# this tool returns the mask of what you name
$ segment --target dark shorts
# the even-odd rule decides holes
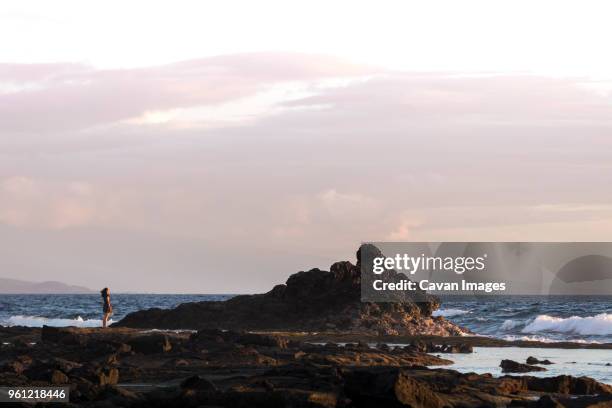
[[[112,311],[112,306],[111,306],[107,304],[106,303],[103,307],[103,312],[106,313],[111,313]]]

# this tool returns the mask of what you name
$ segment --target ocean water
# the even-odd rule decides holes
[[[549,377],[561,375],[568,375],[587,376],[608,384],[612,384],[612,367],[606,364],[612,364],[612,354],[611,350],[589,349],[575,349],[499,347],[489,347],[485,348],[475,347],[473,353],[463,354],[440,355],[445,358],[451,359],[455,363],[449,366],[440,366],[440,368],[453,369],[464,373],[473,372],[480,374],[489,373],[495,376],[505,375],[499,366],[502,359],[509,359],[524,363],[530,355],[541,360],[547,359],[555,364],[543,366],[548,371],[542,372],[512,373],[508,375],[527,375],[541,377]]]
[[[612,343],[612,296],[484,296],[478,297],[456,296],[442,297],[442,307],[434,313],[465,327],[478,334],[511,340],[535,340],[553,342],[564,341],[606,343]]]
[[[95,293],[90,295],[12,295],[0,294],[0,326],[17,326],[40,327],[44,325],[55,326],[101,327],[102,309],[101,295]],[[111,293],[111,302],[113,306],[113,313],[110,322],[116,322],[129,313],[136,311],[155,307],[165,309],[173,308],[182,303],[213,300],[218,301],[228,299],[234,295],[228,295],[156,294],[119,294]]]
[[[507,339],[532,339],[544,341],[612,342],[612,296],[587,297],[583,296],[535,296],[475,297],[449,296],[442,299],[442,307],[434,314],[443,316],[479,334]],[[37,327],[44,325],[96,327],[101,325],[101,298],[98,294],[84,295],[0,295],[0,325],[9,326],[19,325]],[[116,322],[130,312],[154,307],[171,308],[186,302],[213,300],[226,300],[234,295],[215,295],[111,294],[114,312],[111,321]]]

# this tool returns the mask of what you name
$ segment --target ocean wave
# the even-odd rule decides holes
[[[439,316],[450,317],[457,316],[469,313],[471,312],[469,311],[458,309],[440,309],[442,310],[437,310],[432,313],[432,316],[436,317]]]
[[[543,336],[535,335],[505,335],[500,338],[507,341],[532,341],[544,343],[560,343],[567,342],[585,344],[602,344],[602,342],[594,340],[576,339],[570,339],[572,340],[564,339],[554,339]],[[485,336],[490,337],[495,338],[495,336]]]
[[[522,322],[510,319],[506,320],[505,320],[501,326],[500,329],[504,331],[509,331],[523,324]]]
[[[523,328],[522,333],[547,332],[552,332],[583,335],[612,335],[612,314],[604,313],[593,316],[583,317],[575,316],[564,318],[554,317],[547,315],[540,315]]]
[[[48,318],[36,316],[28,316],[19,315],[15,316],[11,316],[2,323],[8,326],[42,327],[43,325],[57,327],[66,327],[70,326],[83,327],[102,327],[102,320],[98,319],[84,319],[80,316],[74,319],[60,318]],[[108,324],[111,324],[113,321],[109,319]]]

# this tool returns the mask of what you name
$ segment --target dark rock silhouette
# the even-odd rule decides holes
[[[436,297],[420,292],[417,303],[404,293],[400,294],[396,302],[374,303],[361,302],[361,251],[379,251],[373,246],[368,244],[362,246],[357,253],[357,265],[347,261],[334,263],[328,271],[316,269],[291,275],[284,285],[278,285],[265,294],[237,296],[222,302],[205,302],[187,303],[170,310],[164,310],[155,308],[132,313],[113,325],[118,327],[180,329],[216,328],[242,330],[303,330],[308,331],[337,330],[391,335],[404,334],[457,335],[462,334],[462,329],[441,317],[432,318],[432,313],[441,304]],[[405,275],[392,271],[386,271],[392,278],[406,279]]]
[[[547,359],[543,360],[540,360],[532,356],[531,356],[526,359],[526,363],[530,365],[534,365],[538,364],[543,365],[549,365],[554,364],[554,363]]]

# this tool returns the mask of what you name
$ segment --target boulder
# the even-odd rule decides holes
[[[510,360],[505,359],[501,361],[500,366],[502,368],[502,372],[507,373],[522,373],[538,371],[546,371],[546,369],[542,367],[525,364],[520,363]]]

